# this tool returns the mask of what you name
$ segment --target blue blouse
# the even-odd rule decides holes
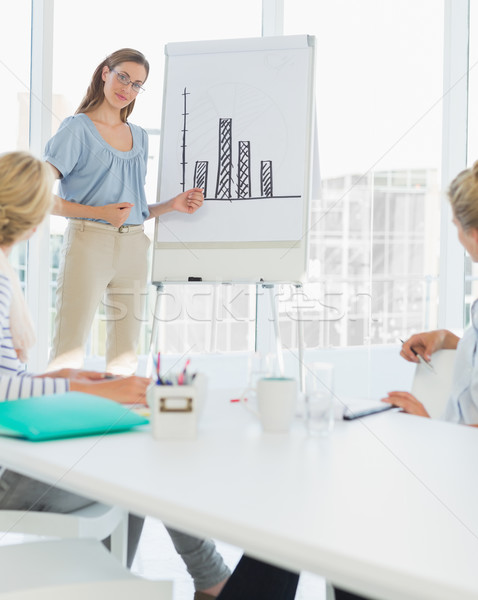
[[[123,152],[112,147],[102,138],[95,125],[87,115],[81,113],[64,119],[57,132],[48,142],[45,149],[44,160],[56,167],[62,176],[59,187],[59,196],[68,201],[93,206],[101,206],[112,203],[130,202],[135,203],[125,224],[142,224],[149,214],[144,187],[147,167],[148,149],[148,139],[146,131],[137,125],[129,123],[134,145],[130,151]]]
[[[471,308],[471,318],[472,324],[465,332],[457,347],[451,395],[442,418],[450,422],[469,424],[478,424],[478,365],[477,358],[478,336],[478,300],[475,300]]]

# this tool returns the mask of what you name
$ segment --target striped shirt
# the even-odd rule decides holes
[[[55,393],[62,393],[69,390],[69,380],[61,378],[36,377],[24,372],[24,366],[20,361],[13,346],[12,336],[10,328],[10,309],[12,298],[12,292],[10,280],[7,276],[0,274],[0,401],[16,399]]]

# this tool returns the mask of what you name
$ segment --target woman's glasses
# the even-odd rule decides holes
[[[138,94],[144,92],[145,88],[137,82],[132,82],[128,76],[122,73],[118,72],[113,69],[110,69],[111,72],[115,74],[117,79],[121,84],[126,86],[131,85],[133,92]]]

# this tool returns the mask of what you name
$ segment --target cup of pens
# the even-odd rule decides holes
[[[185,363],[184,367],[176,373],[171,372],[163,373],[161,369],[161,358],[159,353],[153,358],[155,369],[155,378],[149,387],[147,393],[147,400],[151,410],[151,421],[153,437],[157,439],[188,439],[196,437],[198,421],[203,408],[207,392],[207,379],[203,374],[191,372],[189,368],[190,363],[189,358]]]

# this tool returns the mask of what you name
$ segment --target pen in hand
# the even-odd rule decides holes
[[[431,363],[423,358],[414,348],[410,346],[410,349],[414,355],[418,358],[420,362],[428,367],[432,372],[436,374],[436,373],[435,369]],[[401,339],[400,338],[400,342],[403,344],[406,342]]]

